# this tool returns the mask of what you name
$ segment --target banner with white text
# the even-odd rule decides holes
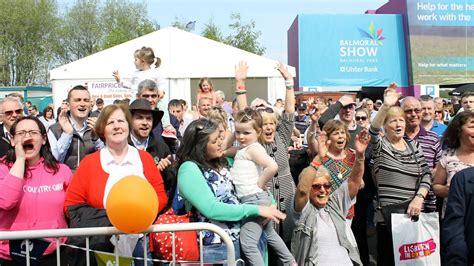
[[[299,39],[299,85],[307,87],[322,86],[359,86],[384,87],[395,81],[401,86],[408,86],[406,55],[402,17],[401,15],[376,15],[363,14],[359,15],[298,15]]]
[[[408,20],[413,80],[413,84],[437,84],[444,85],[466,83],[474,83],[474,0],[406,0]]]

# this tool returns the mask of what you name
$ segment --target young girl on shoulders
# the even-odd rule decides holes
[[[196,99],[196,104],[198,104],[200,99],[203,98],[208,98],[212,99],[212,106],[215,106],[216,104],[217,97],[211,81],[209,78],[201,78],[199,84],[199,88],[197,92]]]
[[[237,114],[235,121],[235,139],[240,142],[240,148],[237,152],[231,172],[232,179],[238,196],[242,203],[262,205],[272,205],[272,195],[266,190],[266,183],[278,172],[278,165],[266,152],[264,148],[258,141],[262,133],[262,129],[263,121],[260,113],[250,108],[246,108]],[[241,226],[240,237],[241,248],[246,259],[250,265],[264,265],[264,259],[258,248],[259,239],[264,230],[269,244],[276,252],[284,265],[297,265],[294,258],[283,241],[273,228],[271,221],[263,220],[256,218],[248,218],[243,221]]]
[[[118,83],[124,88],[131,89],[132,97],[136,97],[138,90],[138,85],[145,80],[153,80],[158,86],[158,99],[157,105],[158,109],[165,112],[165,115],[162,119],[163,128],[164,130],[162,136],[167,137],[176,138],[176,132],[170,122],[168,112],[167,104],[164,100],[164,79],[160,74],[158,70],[161,64],[161,59],[155,56],[153,49],[149,47],[143,47],[134,51],[134,63],[137,70],[133,73],[130,81],[122,80],[118,71],[113,71],[113,76]]]

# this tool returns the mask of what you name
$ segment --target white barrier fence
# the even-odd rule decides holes
[[[56,242],[57,246],[60,247],[59,237],[63,237],[86,236],[86,246],[84,249],[86,252],[86,258],[87,266],[90,266],[90,258],[89,237],[97,235],[120,235],[124,233],[113,227],[93,227],[89,228],[54,229],[42,230],[16,231],[0,231],[0,240],[26,240],[26,247],[29,247],[28,240],[44,238],[56,238]],[[237,265],[235,259],[235,252],[233,243],[230,237],[224,230],[217,226],[209,223],[205,223],[195,222],[197,223],[171,224],[152,225],[147,230],[141,233],[162,232],[172,232],[172,253],[173,261],[170,261],[170,265],[176,265],[177,263],[175,253],[175,232],[180,231],[200,231],[199,236],[202,230],[212,231],[218,234],[226,246],[227,252],[227,259],[226,264],[230,266]],[[199,237],[200,241],[200,260],[199,265],[203,265],[202,237]],[[26,248],[26,262],[28,266],[30,265],[30,252],[29,248]],[[60,265],[60,249],[58,248],[56,250],[57,265]],[[148,241],[143,241],[144,249],[144,257],[146,257]],[[115,256],[117,264],[119,260],[119,254],[115,251]],[[144,263],[145,266],[149,265],[149,260],[145,258]]]

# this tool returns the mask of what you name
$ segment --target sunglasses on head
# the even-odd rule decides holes
[[[253,119],[252,118],[250,115],[246,114],[244,114],[240,119],[238,122],[241,123],[247,122]]]
[[[312,188],[313,190],[317,190],[317,191],[321,189],[323,186],[325,190],[329,190],[331,188],[331,184],[327,183],[325,184],[312,184]]]
[[[273,108],[269,107],[265,107],[264,105],[258,105],[260,106],[256,106],[256,111],[260,112],[273,113],[274,113],[274,112]]]
[[[365,116],[355,116],[355,120],[358,121],[366,121],[367,119],[367,117]]]
[[[414,112],[417,114],[421,113],[422,109],[418,108],[413,108],[415,109],[410,109],[404,110],[404,113],[407,114],[412,114]]]
[[[22,109],[18,109],[14,110],[4,111],[5,116],[10,116],[14,114],[12,113],[18,114],[16,115],[20,115],[24,112],[23,111]]]

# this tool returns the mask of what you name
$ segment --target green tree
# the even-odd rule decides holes
[[[202,36],[219,42],[224,42],[224,38],[218,26],[210,19],[209,22],[204,25],[204,28],[202,32],[201,33]]]
[[[249,23],[245,23],[241,21],[241,17],[239,13],[232,13],[231,16],[232,23],[228,25],[233,32],[233,33],[226,37],[225,43],[243,50],[260,55],[264,55],[266,48],[261,45],[258,41],[259,37],[261,36],[261,32],[255,29],[255,23],[252,19]]]
[[[0,84],[7,86],[26,85],[30,85],[39,81],[45,83],[48,62],[52,46],[51,40],[53,35],[53,31],[56,26],[58,21],[57,8],[55,0],[23,0],[19,1],[9,0],[0,0]]]
[[[159,25],[151,20],[146,16],[147,12],[147,6],[143,3],[135,3],[125,0],[108,0],[102,12],[102,22],[105,39],[101,48],[104,49],[114,46],[157,30],[159,29]]]
[[[61,20],[60,27],[57,28],[56,33],[56,55],[58,60],[57,64],[63,64],[71,62],[97,52],[101,50],[102,44],[103,32],[101,28],[100,13],[101,13],[100,2],[99,0],[78,0],[65,14]]]
[[[77,0],[73,6],[65,14],[62,20],[61,26],[57,31],[57,40],[56,52],[58,59],[58,64],[65,64],[130,40],[152,32],[160,28],[156,22],[151,21],[147,16],[147,6],[143,3],[136,3],[126,0],[107,0],[103,6],[100,0]]]

